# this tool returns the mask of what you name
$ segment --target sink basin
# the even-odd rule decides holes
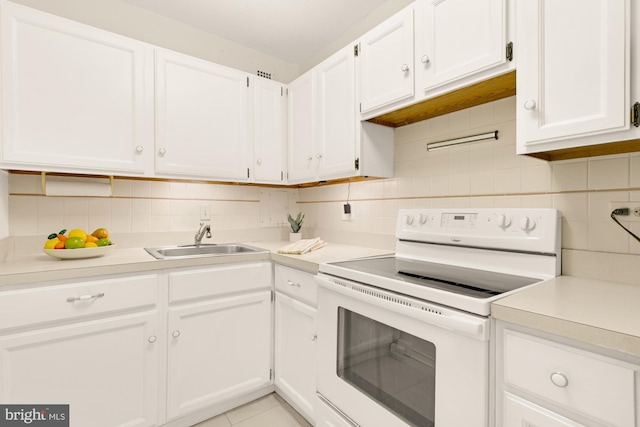
[[[164,259],[187,258],[211,256],[217,256],[241,254],[267,252],[266,250],[242,244],[231,243],[225,244],[212,244],[176,246],[145,248],[146,251],[157,259]]]

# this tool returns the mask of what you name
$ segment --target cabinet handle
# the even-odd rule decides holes
[[[534,110],[536,107],[536,102],[533,100],[526,100],[524,104],[524,108],[527,110]]]
[[[178,338],[180,335],[180,331],[178,330],[174,330],[172,334],[173,338]]]
[[[426,64],[430,62],[430,58],[426,55],[423,55],[421,58],[421,62],[424,64]]]
[[[403,64],[401,67],[401,71],[406,73],[407,72],[409,71],[409,66],[407,64]]]
[[[317,334],[310,334],[310,337],[311,341],[316,341],[317,339]]]
[[[166,154],[166,149],[164,148],[160,148],[158,151],[159,154],[162,155]]]
[[[294,282],[290,280],[289,281],[288,279],[287,284],[292,287],[296,287],[300,288],[302,286],[298,283]]]
[[[138,153],[142,153],[144,149],[143,146],[137,145],[135,151]]]
[[[559,387],[563,388],[568,386],[568,379],[565,374],[564,374],[560,372],[555,372],[551,374],[550,378],[553,384]]]
[[[84,295],[77,297],[68,297],[65,301],[72,303],[76,301],[83,301],[100,298],[104,297],[105,293],[99,293],[95,294],[90,294]]]
[[[263,162],[261,158],[258,158],[256,162],[257,162],[258,165],[262,165]]]
[[[151,343],[155,343],[157,339],[157,337],[155,336],[151,336],[148,338],[148,342]]]

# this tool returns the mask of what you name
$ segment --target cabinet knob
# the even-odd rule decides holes
[[[155,336],[151,336],[148,338],[148,342],[151,343],[155,343],[157,339],[157,337]]]
[[[421,62],[424,64],[426,64],[430,62],[430,58],[426,55],[423,55],[421,58]]]
[[[159,154],[162,155],[166,154],[166,149],[164,148],[160,148],[158,151]]]
[[[526,100],[524,104],[524,108],[527,110],[533,110],[536,108],[536,104],[535,100]]]
[[[174,338],[178,338],[180,335],[180,331],[178,330],[176,330],[172,332],[172,335]]]
[[[307,161],[312,161],[313,159],[313,157],[312,156],[308,156],[307,159]]]
[[[292,287],[296,287],[300,288],[302,286],[298,283],[294,282],[290,280],[289,281],[288,279],[287,284]]]
[[[321,159],[322,158],[322,154],[319,153],[316,155],[317,159]]]
[[[316,341],[317,339],[317,334],[310,334],[310,340],[312,341]]]
[[[261,158],[258,158],[256,161],[256,162],[258,165],[262,165],[263,162]]]
[[[562,388],[567,387],[568,383],[568,379],[565,374],[564,374],[560,372],[555,372],[551,374],[550,378],[553,384],[557,386]]]
[[[409,66],[407,64],[403,64],[401,67],[401,71],[406,73],[407,72],[409,71]]]
[[[135,151],[138,153],[142,153],[144,149],[143,146],[137,145]]]

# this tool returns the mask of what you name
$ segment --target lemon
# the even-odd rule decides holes
[[[99,246],[94,242],[86,242],[84,247],[87,248],[94,248]]]
[[[109,233],[107,229],[105,228],[97,228],[91,235],[97,238],[100,239],[106,238],[107,240],[109,237]]]
[[[80,237],[69,237],[65,242],[65,249],[71,249],[84,248],[85,244],[85,241]]]
[[[68,238],[77,237],[83,240],[83,242],[86,241],[87,237],[87,233],[83,230],[79,229],[74,229],[68,232]]]
[[[45,242],[44,249],[54,249],[55,247],[60,241],[58,238],[53,238],[48,240]]]

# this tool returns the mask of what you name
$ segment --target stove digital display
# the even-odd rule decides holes
[[[449,229],[453,228],[458,229],[473,229],[477,228],[477,220],[478,214],[474,213],[468,213],[464,214],[456,213],[443,213],[441,219],[441,228],[445,229]]]

